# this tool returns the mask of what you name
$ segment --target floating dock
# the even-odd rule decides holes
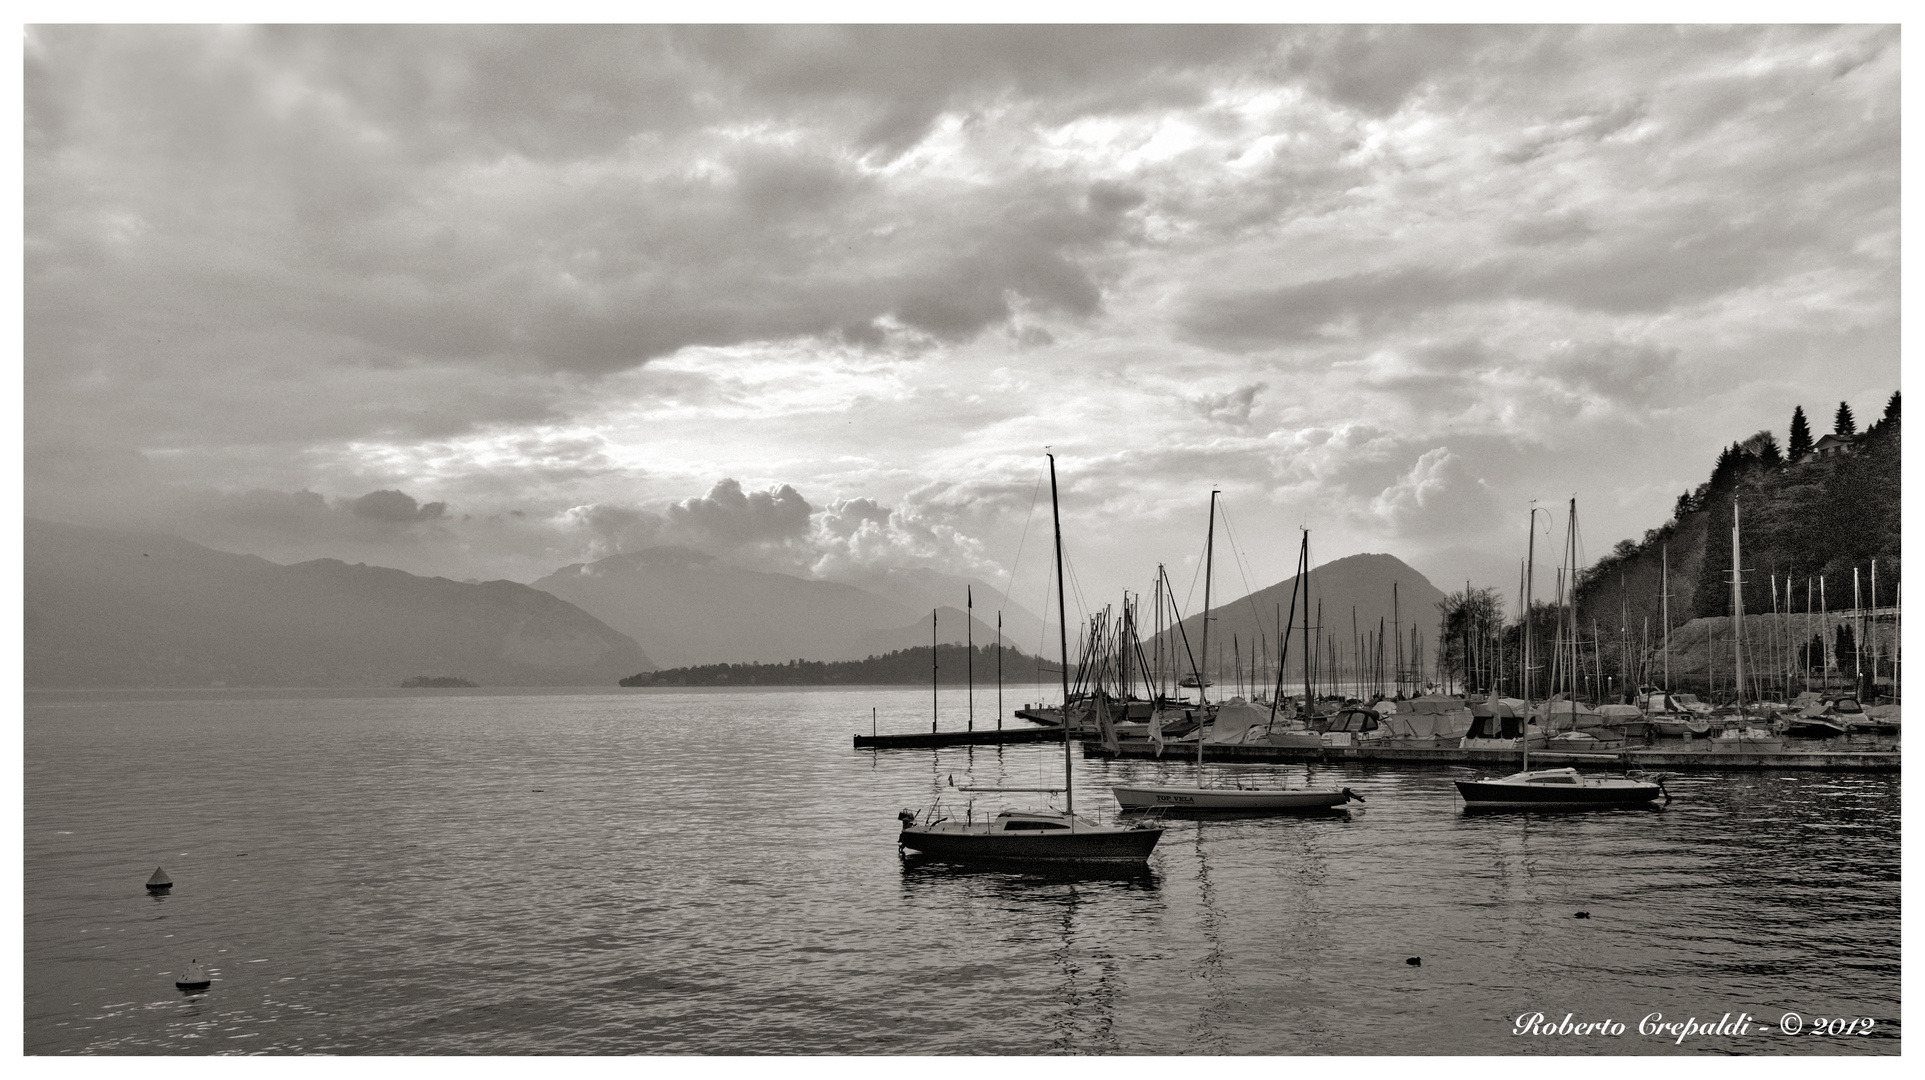
[[[970,731],[950,731],[862,736],[854,735],[854,748],[859,749],[932,748],[967,745],[1005,745],[1035,743],[1060,743],[1063,738],[1060,728],[1013,727],[1000,730],[989,728]]]
[[[1793,749],[1752,752],[1689,748],[1683,743],[1676,746],[1641,746],[1620,751],[1594,752],[1531,750],[1532,766],[1584,766],[1636,770],[1687,772],[1696,771],[1795,770],[1899,772],[1901,754],[1896,750],[1859,750]],[[1515,772],[1521,761],[1517,751],[1429,747],[1416,748],[1363,746],[1337,747],[1294,747],[1205,743],[1203,759],[1219,762],[1358,763],[1422,766],[1476,765]],[[1083,742],[1085,757],[1156,758],[1155,749],[1148,741],[1125,740],[1114,753],[1093,740]],[[1198,752],[1194,743],[1165,743],[1163,760],[1194,761]]]

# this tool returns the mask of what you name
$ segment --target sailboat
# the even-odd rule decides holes
[[[1529,769],[1529,738],[1519,740],[1522,751],[1522,771],[1501,778],[1454,781],[1468,808],[1491,807],[1570,807],[1633,806],[1670,798],[1660,781],[1644,781],[1623,777],[1603,777],[1584,775],[1569,767],[1534,771]],[[1525,715],[1529,716],[1531,639],[1530,572],[1527,555],[1524,634],[1525,664]],[[1575,538],[1575,498],[1571,499],[1570,537]],[[1567,539],[1574,579],[1575,544]],[[1532,510],[1531,552],[1534,556],[1535,506]]]
[[[1188,785],[1113,785],[1112,792],[1123,809],[1174,808],[1209,811],[1262,811],[1324,809],[1363,799],[1347,788],[1321,788],[1217,787],[1204,785],[1202,767],[1204,732],[1197,730],[1197,783]],[[1213,567],[1214,510],[1218,491],[1211,492],[1209,528],[1206,541],[1204,612],[1203,616],[1204,652],[1207,658],[1211,588]],[[1200,709],[1207,710],[1207,681],[1198,674]]]
[[[992,788],[959,786],[959,790],[982,792],[1059,792],[1065,794],[1065,809],[1005,810],[984,822],[970,819],[960,822],[939,817],[934,809],[919,825],[919,812],[905,808],[897,815],[901,825],[899,848],[936,859],[1006,863],[1145,862],[1163,833],[1160,827],[1141,822],[1128,825],[1102,825],[1074,814],[1071,731],[1064,725],[1064,784],[1062,788]],[[1053,453],[1049,459],[1055,533],[1055,552],[1064,701],[1069,701],[1067,631],[1060,518]]]

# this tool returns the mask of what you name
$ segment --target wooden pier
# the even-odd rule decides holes
[[[854,735],[855,749],[933,748],[966,745],[1006,745],[1036,743],[1060,743],[1063,737],[1060,729],[1036,727],[1011,727],[1000,730],[989,728],[970,731],[945,731],[908,734]]]
[[[1680,746],[1646,746],[1611,752],[1531,750],[1530,759],[1532,766],[1571,766],[1673,772],[1704,771],[1793,770],[1896,772],[1901,768],[1898,750],[1792,750],[1756,752],[1687,748]],[[1293,747],[1205,743],[1203,759],[1216,762],[1361,763],[1419,766],[1475,765],[1515,772],[1521,761],[1516,751],[1432,747],[1414,748],[1363,746],[1337,747]],[[1083,743],[1085,757],[1156,758],[1153,746],[1146,741],[1125,741],[1113,753],[1091,739]],[[1162,758],[1169,761],[1194,761],[1198,752],[1194,743],[1167,743]]]

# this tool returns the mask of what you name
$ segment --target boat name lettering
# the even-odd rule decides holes
[[[1542,1012],[1517,1016],[1512,1035],[1622,1035],[1626,1029],[1623,1022],[1609,1019],[1599,1021],[1575,1022],[1573,1014],[1568,1013],[1560,1022],[1549,1022]]]
[[[1639,1033],[1649,1035],[1660,1034],[1675,1037],[1674,1045],[1681,1045],[1685,1038],[1694,1035],[1748,1035],[1754,1019],[1749,1014],[1741,1012],[1735,1019],[1727,1012],[1717,1021],[1699,1022],[1696,1017],[1675,1021],[1666,1021],[1662,1013],[1647,1014],[1639,1023]]]

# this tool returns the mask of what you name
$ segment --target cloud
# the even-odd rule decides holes
[[[461,576],[535,576],[590,555],[673,541],[808,573],[869,562],[963,566],[1021,545],[1042,444],[1062,452],[1069,543],[1088,577],[1137,581],[1147,552],[1191,547],[1207,484],[1220,483],[1249,534],[1352,529],[1362,550],[1429,543],[1420,527],[1484,487],[1506,507],[1579,484],[1632,493],[1715,451],[1721,440],[1681,414],[1731,415],[1736,438],[1842,386],[1895,386],[1898,349],[1900,33],[1894,26],[1027,27],[31,27],[24,33],[23,382],[29,506],[143,522],[278,557],[324,553]],[[1596,530],[1649,528],[1629,494],[1600,512]]]
[[[1190,407],[1207,419],[1235,425],[1250,423],[1250,415],[1256,396],[1266,387],[1261,383],[1245,384],[1228,392],[1201,395],[1187,399]]]
[[[398,490],[378,490],[347,502],[348,510],[357,517],[388,524],[409,524],[440,519],[445,516],[446,503],[438,502],[421,505],[412,497]]]
[[[1370,510],[1396,536],[1423,536],[1434,542],[1442,537],[1464,536],[1492,526],[1498,506],[1491,488],[1472,472],[1467,462],[1446,447],[1436,447],[1421,454],[1403,477],[1380,492],[1370,504]]]

